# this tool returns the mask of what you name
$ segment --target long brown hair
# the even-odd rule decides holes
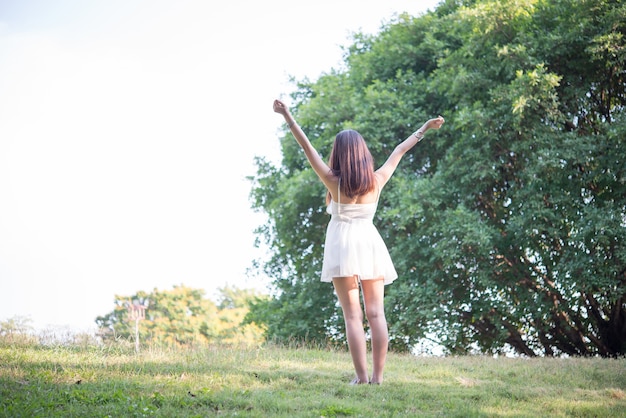
[[[341,190],[347,197],[351,198],[365,194],[375,189],[374,162],[372,155],[362,137],[357,131],[348,129],[339,132],[336,136],[330,156],[328,164],[333,174],[340,178]],[[327,199],[331,196],[329,192]]]

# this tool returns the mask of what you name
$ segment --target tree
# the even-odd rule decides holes
[[[0,321],[0,342],[12,344],[34,344],[38,339],[32,335],[33,328],[32,325],[32,321],[30,317],[20,316],[19,315]]]
[[[218,289],[220,293],[218,304],[218,317],[220,325],[220,331],[216,338],[221,344],[256,344],[263,341],[263,328],[257,324],[244,321],[247,315],[253,302],[264,297],[256,291],[251,289],[241,289],[234,287],[228,286]]]
[[[328,73],[315,82],[300,82],[293,96],[296,117],[322,154],[327,154],[335,132],[347,126],[362,132],[378,162],[421,121],[437,114],[446,116],[446,127],[423,143],[403,162],[382,195],[377,224],[391,251],[401,278],[388,288],[387,305],[392,347],[407,350],[427,336],[454,353],[511,351],[526,355],[621,355],[626,353],[626,230],[625,143],[626,4],[608,0],[551,0],[461,1],[447,0],[434,11],[418,17],[400,16],[375,36],[356,35],[345,57],[346,71]],[[331,339],[342,333],[342,324],[328,288],[320,290],[319,273],[325,224],[323,190],[288,133],[282,138],[283,160],[279,169],[260,159],[252,190],[253,206],[269,215],[270,223],[257,231],[273,251],[265,272],[275,278],[276,295],[257,307],[267,322],[269,337],[312,336]]]
[[[599,52],[596,46],[612,32],[624,33],[624,6],[604,1],[572,2],[478,2],[475,8],[460,10],[471,24],[470,37],[441,64],[432,81],[458,108],[453,118],[457,140],[450,145],[437,170],[409,206],[418,208],[419,202],[434,198],[438,205],[424,212],[422,222],[414,230],[420,239],[405,241],[406,253],[413,256],[415,274],[425,275],[425,288],[404,282],[392,291],[402,292],[396,318],[400,328],[409,331],[417,326],[436,332],[451,352],[466,352],[474,347],[480,351],[499,352],[507,348],[526,355],[620,355],[626,350],[624,227],[625,218],[623,123],[624,99],[624,59],[619,69],[601,57],[624,51],[623,44],[608,47],[613,53]],[[481,89],[467,94],[454,88],[468,75]],[[571,66],[569,58],[580,43],[591,47],[577,53],[577,63]],[[406,317],[407,311],[416,314],[411,320]]]
[[[32,325],[32,320],[30,317],[20,316],[19,315],[6,319],[8,320],[0,321],[0,336],[4,337],[7,336],[11,336],[17,334],[25,334],[33,330]]]
[[[261,341],[261,329],[253,325],[242,324],[244,317],[248,310],[247,301],[256,296],[255,292],[230,288],[221,289],[223,301],[219,307],[209,299],[204,298],[204,290],[194,289],[181,285],[169,290],[162,291],[155,289],[150,293],[140,291],[131,296],[115,296],[115,306],[113,311],[96,319],[102,338],[106,341],[118,338],[134,339],[134,321],[130,321],[128,309],[129,305],[137,304],[146,307],[146,319],[139,321],[139,330],[142,340],[147,343],[170,346],[186,346],[213,343],[229,344],[254,343]],[[228,299],[234,303],[224,303]]]

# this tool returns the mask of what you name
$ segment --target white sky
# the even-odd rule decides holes
[[[315,78],[339,66],[352,32],[375,33],[397,13],[419,14],[438,5],[438,0],[232,1],[149,0],[0,0],[0,321],[17,316],[30,317],[37,329],[62,326],[82,331],[95,328],[95,318],[113,310],[114,294],[131,295],[140,290],[169,289],[178,284],[204,289],[213,300],[218,288],[227,285],[265,290],[268,280],[246,277],[246,270],[263,251],[254,249],[254,229],[265,219],[250,209],[248,176],[256,174],[253,159],[257,154],[279,162],[278,140],[282,119],[271,110],[274,97],[289,98],[289,76]]]

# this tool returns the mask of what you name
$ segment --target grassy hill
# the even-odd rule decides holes
[[[407,416],[430,417],[626,417],[626,359],[575,358],[561,359],[548,358],[434,357],[418,357],[391,353],[388,359],[385,382],[382,386],[367,385],[351,386],[347,383],[354,377],[348,352],[298,348],[259,347],[253,348],[214,347],[189,350],[147,349],[136,355],[132,348],[23,345],[0,345],[0,417],[198,417],[217,416],[264,417],[398,417]]]

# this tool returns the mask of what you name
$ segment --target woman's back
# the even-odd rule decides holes
[[[347,197],[345,194],[341,193],[341,195],[335,200],[336,196],[336,192],[332,197],[332,201],[335,203],[348,204],[368,204],[377,202],[378,198],[378,193],[373,191],[364,195],[357,196],[352,198]]]
[[[369,192],[351,197],[345,194],[343,190],[341,190],[341,183],[340,179],[337,179],[337,185],[333,187],[334,191],[330,193],[332,198],[331,200],[336,203],[347,204],[368,204],[377,202],[380,194],[381,186],[380,187],[381,181],[378,174],[374,173],[374,180],[375,187],[371,190]],[[337,191],[339,188],[339,196]]]

